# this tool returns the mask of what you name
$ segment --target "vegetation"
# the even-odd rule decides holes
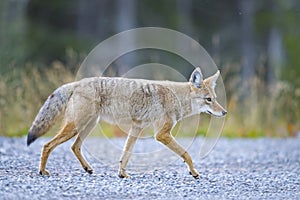
[[[296,131],[299,130],[299,122],[295,119],[299,118],[299,105],[300,91],[295,91],[292,86],[285,82],[278,82],[268,95],[261,96],[260,88],[264,86],[257,78],[251,85],[251,94],[243,101],[238,100],[239,93],[238,86],[233,84],[240,82],[237,80],[230,80],[230,84],[226,87],[227,94],[231,94],[228,98],[227,108],[229,113],[226,119],[223,136],[232,137],[260,137],[264,136],[277,137],[282,137],[295,136]],[[52,63],[50,68],[39,70],[29,64],[24,67],[24,70],[17,70],[0,76],[0,116],[1,120],[0,133],[5,136],[22,136],[27,134],[28,129],[41,106],[49,95],[58,87],[63,84],[75,80],[75,74],[66,68],[62,63],[57,61]],[[118,136],[123,136],[126,134],[119,128],[103,123],[101,125],[102,135],[107,137]],[[205,135],[210,121],[210,117],[202,113],[198,133],[196,134]],[[173,133],[182,136],[194,136],[193,129],[198,123],[189,125],[193,128],[186,126],[183,133],[178,133],[176,128]],[[52,134],[59,129],[56,126],[51,132]],[[241,110],[241,105],[246,108]],[[222,77],[226,79],[226,74]],[[98,131],[95,135],[99,135]],[[149,133],[144,134],[149,136]],[[185,121],[185,124],[189,122]]]
[[[26,134],[28,129],[38,110],[50,93],[59,86],[75,79],[76,71],[88,52],[101,41],[121,31],[136,27],[155,26],[168,28],[180,31],[199,41],[207,50],[221,69],[221,73],[224,80],[227,97],[228,114],[225,125],[223,135],[230,137],[247,137],[274,136],[281,137],[296,136],[300,129],[300,66],[300,60],[298,55],[300,51],[300,28],[299,24],[300,14],[300,5],[298,0],[252,1],[243,0],[205,1],[175,1],[165,0],[161,2],[145,0],[113,1],[109,0],[73,1],[62,1],[58,0],[48,1],[28,0],[18,1],[2,0],[0,6],[0,135],[9,136],[20,136]],[[177,69],[188,64],[180,59],[162,52],[154,53],[149,50],[142,55],[136,53],[139,63],[126,63],[129,59],[120,59],[113,64],[120,66],[133,66],[151,61],[158,62],[165,61],[169,65]],[[205,134],[209,123],[209,117],[203,116],[198,134]],[[121,131],[108,125],[103,126],[109,137],[116,135],[122,135]],[[181,74],[188,75],[188,70],[181,70]],[[191,136],[188,129],[184,135]],[[116,70],[112,75],[121,75]]]

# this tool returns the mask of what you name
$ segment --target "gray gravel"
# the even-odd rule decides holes
[[[194,159],[196,167],[200,173],[200,179],[196,180],[190,176],[183,162],[175,157],[152,139],[139,140],[129,167],[128,172],[132,175],[132,179],[121,179],[117,177],[117,167],[120,149],[125,139],[103,139],[89,138],[84,146],[85,155],[93,167],[95,172],[91,175],[84,172],[70,150],[72,140],[58,147],[50,156],[47,168],[51,172],[51,177],[42,177],[37,173],[41,147],[50,138],[41,138],[28,148],[25,144],[26,138],[8,138],[0,137],[0,199],[81,199],[85,198],[102,199],[300,199],[300,138],[288,139],[220,139],[213,151],[206,157],[201,159],[199,155],[199,143],[203,139],[197,138],[188,150]],[[178,139],[181,144],[190,144],[189,139]]]

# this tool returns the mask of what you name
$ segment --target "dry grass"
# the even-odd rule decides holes
[[[59,62],[54,62],[50,69],[40,71],[29,64],[25,67],[25,70],[14,70],[4,75],[0,75],[0,134],[7,136],[17,136],[24,135],[28,129],[37,112],[48,96],[53,90],[64,83],[70,82],[74,80],[74,75]]]
[[[248,85],[249,91],[249,95],[245,98],[241,100],[243,89],[239,87],[240,81],[236,75],[232,78],[228,79],[225,85],[227,93],[227,108],[229,113],[226,119],[223,135],[231,137],[246,137],[275,136],[280,137],[295,136],[300,129],[299,123],[300,115],[299,109],[300,95],[300,89],[291,87],[289,84],[281,82],[276,83],[266,90],[263,82],[256,78]],[[38,70],[29,64],[22,70],[14,70],[9,73],[4,75],[0,75],[0,135],[9,136],[19,136],[27,134],[27,131],[39,109],[51,92],[62,84],[75,80],[75,74],[70,71],[60,62],[54,62],[51,67],[44,70]],[[125,136],[120,129],[109,126],[105,126],[106,136]],[[205,117],[197,134],[204,134],[208,128],[209,118]],[[226,72],[222,71],[223,78],[227,76]],[[180,135],[190,136],[189,132]]]
[[[259,137],[263,136],[276,137],[294,137],[300,132],[300,123],[298,119],[300,118],[300,105],[296,102],[300,102],[300,88],[294,87],[289,82],[279,81],[274,82],[267,86],[266,83],[258,76],[246,83],[240,80],[239,76],[234,76],[225,83],[227,95],[227,108],[229,112],[224,129],[223,134],[230,137]],[[247,95],[243,98],[245,91]]]

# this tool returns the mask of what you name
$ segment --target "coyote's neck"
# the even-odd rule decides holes
[[[170,89],[173,91],[177,98],[180,103],[182,111],[181,113],[182,113],[180,120],[182,119],[190,116],[193,115],[192,107],[191,102],[191,98],[190,94],[191,94],[190,84],[187,82],[170,82],[166,81],[164,85],[165,85]]]

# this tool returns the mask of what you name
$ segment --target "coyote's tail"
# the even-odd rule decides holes
[[[64,85],[55,90],[48,98],[44,104],[39,111],[28,132],[27,141],[27,146],[28,146],[38,138],[47,132],[55,122],[57,118],[63,114],[64,114],[67,104],[73,92],[72,88],[68,85]]]

